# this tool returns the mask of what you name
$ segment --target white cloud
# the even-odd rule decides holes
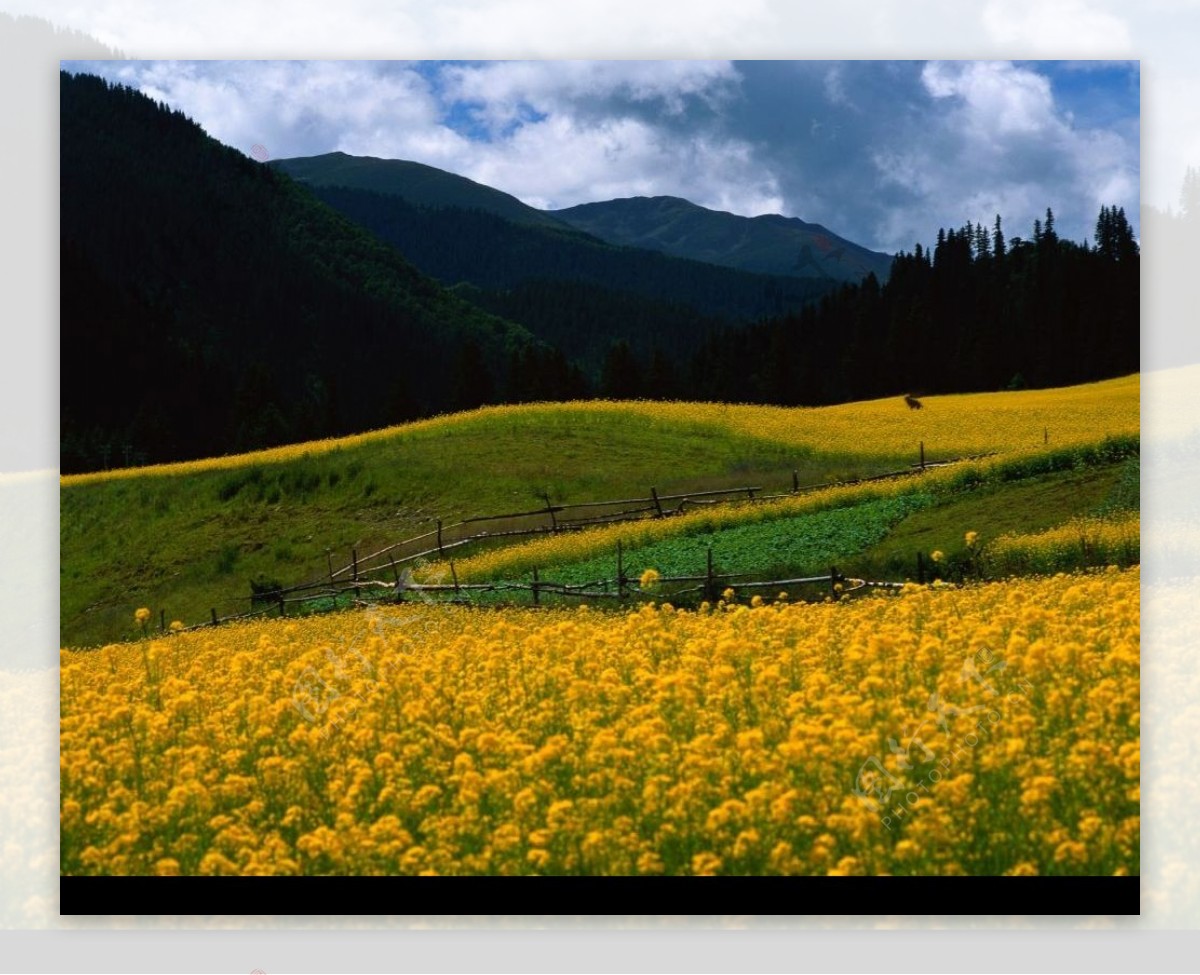
[[[451,66],[442,73],[448,96],[482,104],[503,115],[517,105],[528,104],[540,111],[561,110],[588,99],[621,97],[633,102],[656,102],[669,114],[681,114],[690,95],[711,104],[719,103],[724,93],[738,81],[733,65],[725,61],[505,61]]]
[[[290,62],[286,61],[172,62],[128,62],[117,67],[101,62],[84,66],[132,85],[196,119],[214,138],[246,152],[252,144],[265,144],[273,156],[322,152],[350,146],[389,145],[401,150],[429,145],[429,136],[436,133],[441,109],[422,76],[412,69],[388,70],[370,62]]]
[[[982,23],[995,40],[1004,45],[1019,45],[1022,49],[1060,56],[1077,52],[1090,55],[1101,52],[1113,55],[1125,53],[1131,49],[1130,29],[1125,19],[1085,0],[989,0],[984,9]]]
[[[456,172],[548,209],[634,195],[676,195],[706,206],[746,215],[778,212],[818,222],[869,246],[889,250],[929,241],[938,226],[992,218],[999,211],[1019,234],[1050,204],[1059,216],[1060,231],[1078,237],[1087,231],[1100,204],[1117,203],[1137,212],[1138,148],[1130,134],[1077,126],[1058,103],[1044,72],[1008,62],[859,63],[747,67],[745,77],[729,62],[489,62],[435,66],[384,62],[98,62],[87,66],[134,85],[195,117],[217,138],[244,151],[262,143],[275,158],[333,151],[414,160]]]
[[[1071,237],[1085,237],[1101,205],[1118,204],[1136,215],[1138,202],[1139,147],[1114,131],[1077,127],[1055,99],[1048,79],[1034,71],[1005,62],[932,62],[923,68],[920,81],[933,100],[934,112],[917,118],[924,132],[906,141],[902,137],[876,149],[871,158],[881,185],[895,187],[907,198],[880,214],[875,230],[877,240],[889,247],[910,248],[917,239],[928,244],[931,235],[930,214],[940,214],[942,225],[957,226],[968,220],[990,223],[997,212],[1003,215],[1010,235],[1028,235],[1031,223],[1050,205]]]
[[[988,134],[1001,137],[1017,133],[1036,133],[1043,132],[1059,123],[1048,79],[1032,71],[1017,69],[1005,62],[931,62],[923,68],[922,79],[928,92],[936,98],[959,98],[966,109],[959,116],[969,126],[971,135],[978,138]]]
[[[748,146],[734,141],[701,137],[683,140],[639,119],[615,116],[586,122],[558,112],[537,123],[524,124],[501,143],[466,143],[457,159],[457,171],[480,182],[503,189],[539,208],[560,208],[584,202],[639,195],[681,195],[700,204],[749,215],[783,209],[775,178],[760,171]]]
[[[101,62],[83,66],[122,80],[198,119],[212,136],[245,152],[254,144],[263,144],[274,158],[339,150],[353,154],[409,159],[444,168],[509,192],[535,206],[558,208],[599,199],[637,195],[681,195],[698,203],[748,215],[785,209],[774,177],[757,162],[751,144],[720,133],[716,114],[737,95],[738,74],[728,62],[505,62],[444,66],[433,81],[413,65],[370,62],[246,62]],[[445,117],[455,102],[468,102],[490,138],[472,138],[451,126]],[[680,132],[680,118],[693,103],[703,106],[713,122]]]
[[[826,96],[829,102],[836,106],[860,110],[849,96],[846,90],[844,67],[840,64],[834,64],[827,69],[823,77],[823,85]]]

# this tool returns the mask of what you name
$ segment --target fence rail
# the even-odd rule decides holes
[[[331,550],[327,550],[328,573],[295,584],[250,594],[250,611],[218,616],[214,607],[210,620],[183,628],[189,630],[286,611],[288,605],[370,590],[390,588],[399,599],[406,593],[531,591],[536,602],[542,593],[589,598],[621,598],[631,582],[619,572],[616,579],[598,580],[592,590],[548,581],[484,583],[417,584],[402,578],[402,570],[412,563],[433,558],[443,559],[465,547],[503,540],[578,531],[600,525],[679,516],[691,508],[730,504],[761,504],[827,488],[917,476],[929,470],[993,455],[985,454],[939,460],[928,460],[923,443],[919,444],[918,460],[904,468],[851,479],[801,485],[798,471],[793,471],[791,489],[767,494],[760,484],[663,495],[652,486],[647,497],[555,503],[545,494],[545,506],[524,511],[471,516],[448,524],[438,518],[435,529],[397,541],[361,557],[353,548],[349,562],[335,567]],[[741,583],[744,589],[838,581],[827,576]],[[533,521],[540,522],[488,530],[474,530],[483,523]],[[665,582],[701,581],[707,586],[712,579],[711,566],[708,575],[661,580]],[[900,583],[855,580],[862,588],[899,587]],[[597,515],[569,517],[570,512],[588,512],[603,508],[618,509]],[[705,585],[678,592],[677,596],[703,589]],[[596,588],[616,585],[617,593]],[[375,578],[383,573],[391,576],[390,582]],[[739,577],[722,573],[722,581]]]
[[[365,579],[311,589],[304,596],[282,597],[256,610],[220,617],[184,628],[189,631],[278,613],[285,617],[287,605],[309,603],[322,598],[337,598],[354,592],[357,604],[367,605],[384,600],[363,601],[361,590],[375,590],[392,602],[404,602],[408,594],[426,597],[425,601],[440,602],[439,596],[452,595],[459,601],[467,594],[529,593],[536,607],[546,595],[578,599],[632,601],[658,597],[658,593],[641,589],[636,580],[624,575],[580,583],[570,583],[541,579],[534,568],[531,581],[501,580],[476,583],[417,583],[402,578],[394,583]],[[894,589],[903,586],[901,582],[865,580],[846,575],[832,566],[828,574],[773,580],[752,580],[747,573],[720,573],[712,571],[710,562],[710,571],[703,575],[660,576],[655,586],[688,583],[700,584],[672,590],[667,595],[673,598],[698,594],[712,600],[719,598],[722,586],[735,586],[741,590],[779,589],[803,585],[829,585],[834,598],[839,598],[863,589]]]

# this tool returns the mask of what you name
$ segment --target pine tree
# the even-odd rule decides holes
[[[604,363],[601,386],[603,395],[611,399],[633,399],[642,395],[642,379],[640,367],[628,343],[622,339],[611,345]]]
[[[990,240],[984,225],[981,223],[975,227],[975,256],[976,260],[987,260],[990,256]]]
[[[660,346],[655,345],[651,353],[650,366],[646,376],[645,395],[652,399],[667,400],[676,398],[678,394],[675,376],[675,371],[670,359]]]
[[[457,410],[467,410],[495,402],[496,398],[493,380],[485,362],[479,343],[473,339],[469,339],[461,344],[455,367],[451,400],[453,408]]]

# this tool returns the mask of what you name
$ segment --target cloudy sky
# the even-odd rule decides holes
[[[64,62],[68,70],[93,72],[130,85],[189,114],[220,141],[248,153],[258,143],[276,159],[332,151],[421,161],[494,186],[542,209],[635,195],[672,195],[740,214],[780,213],[819,223],[861,244],[888,252],[931,241],[938,228],[1003,216],[1009,235],[1027,235],[1034,218],[1053,206],[1060,234],[1079,240],[1089,236],[1101,204],[1121,204],[1136,223],[1139,198],[1139,71],[1138,62],[690,61],[487,61],[483,62],[257,61],[130,61]]]

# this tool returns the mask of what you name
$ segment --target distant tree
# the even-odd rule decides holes
[[[240,380],[231,405],[231,426],[236,431],[234,445],[236,450],[248,450],[278,445],[287,442],[290,427],[283,410],[276,380],[269,367],[256,359],[248,365]]]
[[[975,250],[975,258],[978,260],[984,260],[990,257],[990,243],[989,236],[983,224],[981,223],[975,227],[975,238],[974,242]]]
[[[602,375],[601,386],[602,393],[605,397],[613,399],[633,399],[642,395],[643,387],[641,368],[628,343],[621,339],[611,345],[605,359]]]
[[[1123,208],[1105,206],[1101,208],[1100,214],[1097,220],[1094,236],[1097,251],[1102,258],[1113,261],[1129,261],[1138,254],[1138,247]]]
[[[664,400],[675,399],[679,394],[674,367],[669,357],[660,346],[655,345],[651,353],[650,362],[645,381],[645,395],[653,399]]]
[[[491,374],[486,365],[479,343],[473,339],[466,339],[460,346],[454,372],[451,402],[453,409],[466,410],[496,402],[495,388]]]
[[[397,424],[407,422],[421,417],[421,411],[417,403],[411,394],[408,382],[400,375],[395,375],[389,383],[383,419],[384,424]]]

